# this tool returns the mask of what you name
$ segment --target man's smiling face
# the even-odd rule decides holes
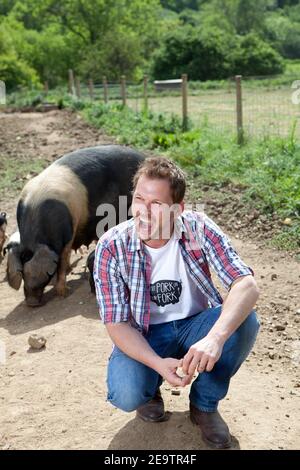
[[[133,194],[132,209],[133,216],[135,219],[135,225],[139,238],[151,246],[151,241],[153,241],[152,245],[160,246],[162,240],[168,240],[172,235],[174,223],[174,217],[179,214],[177,211],[181,212],[179,204],[174,204],[173,201],[169,181],[165,179],[153,179],[141,174]],[[178,213],[174,214],[174,209]]]

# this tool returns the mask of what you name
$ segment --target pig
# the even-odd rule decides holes
[[[132,197],[132,179],[138,167],[144,160],[145,156],[133,149],[117,145],[104,145],[95,147],[85,148],[67,154],[56,161],[26,184],[21,193],[17,208],[17,219],[20,236],[20,244],[11,248],[7,266],[7,276],[10,286],[18,290],[24,280],[24,293],[27,304],[32,307],[42,305],[44,289],[56,273],[56,290],[58,295],[63,296],[67,295],[66,277],[71,251],[79,249],[83,245],[89,246],[92,241],[97,240],[96,226],[103,216],[96,215],[97,207],[103,203],[111,203],[119,216],[119,196],[127,196],[127,212],[131,205]]]
[[[7,221],[7,215],[5,212],[1,212],[0,215],[0,260],[2,257],[3,251],[3,247],[7,237],[6,235]]]

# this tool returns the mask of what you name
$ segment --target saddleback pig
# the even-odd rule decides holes
[[[9,285],[19,290],[23,278],[26,303],[31,307],[41,305],[44,289],[56,273],[56,290],[59,295],[66,295],[66,274],[72,249],[76,250],[82,245],[88,246],[93,240],[97,240],[96,227],[102,217],[96,215],[97,207],[103,203],[111,203],[119,216],[119,196],[127,196],[127,211],[131,204],[132,179],[140,163],[144,160],[144,156],[130,148],[114,145],[106,145],[89,148],[84,148],[63,156],[26,184],[21,194],[17,208],[17,219],[21,243],[13,245],[9,251],[7,271]]]

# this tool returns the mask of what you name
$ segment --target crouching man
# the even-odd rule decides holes
[[[173,386],[184,387],[192,382],[189,395],[191,420],[200,428],[203,440],[214,448],[225,448],[230,446],[231,438],[228,427],[218,411],[218,402],[226,396],[231,378],[237,371],[252,349],[259,327],[256,313],[252,310],[259,295],[253,272],[239,257],[226,236],[213,221],[199,212],[184,210],[183,202],[186,185],[184,173],[171,161],[164,158],[149,158],[141,166],[135,176],[132,208],[133,218],[107,231],[99,240],[96,251],[94,270],[96,293],[101,317],[114,344],[114,348],[109,359],[107,379],[109,401],[115,406],[127,412],[137,410],[137,416],[146,421],[159,422],[165,419],[164,403],[159,389],[164,379]],[[210,267],[214,270],[222,283],[229,292],[225,302],[211,280]],[[182,367],[183,375],[177,369]]]

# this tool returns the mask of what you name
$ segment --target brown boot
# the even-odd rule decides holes
[[[230,447],[231,443],[231,438],[228,426],[222,418],[218,411],[214,412],[205,412],[200,410],[190,403],[190,417],[192,422],[200,427],[202,435],[202,438],[210,447],[218,449],[222,449]]]
[[[161,396],[160,390],[158,389],[154,397],[144,405],[140,406],[137,410],[137,415],[143,420],[147,422],[158,422],[165,421],[166,417],[164,409],[164,404],[163,399]]]

